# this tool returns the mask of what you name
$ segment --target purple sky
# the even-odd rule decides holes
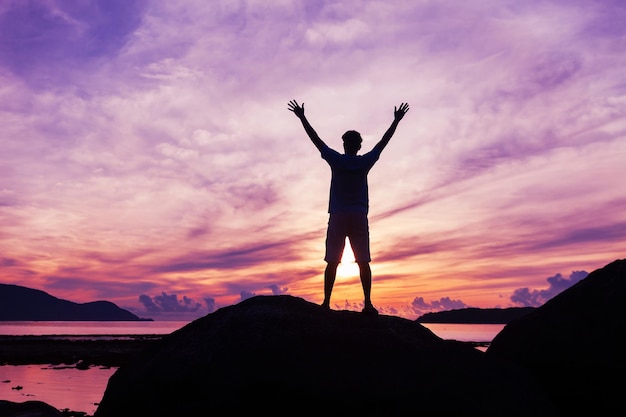
[[[361,132],[367,152],[380,138],[393,119],[393,107],[407,101],[412,106],[369,177],[374,304],[385,313],[413,317],[427,311],[451,308],[538,305],[595,269],[623,256],[626,251],[626,71],[626,3],[620,0],[438,1],[261,1],[5,0],[0,3],[0,281],[36,288],[78,302],[108,299],[143,316],[192,317],[256,294],[289,294],[321,302],[324,240],[330,171],[286,104],[291,98],[305,103],[306,115],[328,145],[341,150],[340,135],[351,128]],[[335,308],[358,308],[363,296],[352,263],[341,267],[333,296]]]

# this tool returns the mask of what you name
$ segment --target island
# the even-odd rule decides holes
[[[0,321],[152,321],[152,319],[141,318],[127,310],[121,308],[109,301],[98,301],[83,303],[77,303],[55,297],[43,291],[11,284],[0,284]]]
[[[535,307],[512,307],[508,308],[467,308],[427,313],[415,319],[419,323],[445,323],[468,324],[507,324],[513,320],[524,316],[535,310]]]

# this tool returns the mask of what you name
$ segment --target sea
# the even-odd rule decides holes
[[[82,371],[72,366],[46,365],[0,365],[0,399],[15,402],[23,402],[32,400],[43,401],[58,409],[86,413],[89,417],[94,414],[104,393],[109,379],[118,368],[112,367],[91,367]],[[122,338],[144,335],[166,335],[185,326],[189,322],[175,321],[107,322],[0,322],[0,336],[46,336],[76,340],[95,340]],[[502,330],[504,324],[457,324],[421,323],[435,334],[443,339],[474,343],[477,349],[484,351],[495,335]]]

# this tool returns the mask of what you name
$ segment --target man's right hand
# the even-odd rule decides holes
[[[301,104],[303,105],[299,105],[296,100],[291,100],[288,104],[288,109],[293,112],[298,118],[302,119],[304,116],[304,103]]]
[[[394,107],[394,120],[399,122],[404,116],[409,109],[408,103],[400,103],[402,104],[398,108]]]

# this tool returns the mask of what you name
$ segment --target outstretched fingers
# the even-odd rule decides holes
[[[409,109],[408,103],[400,103],[402,104],[398,107],[400,108],[394,106],[394,116],[397,121],[401,120],[406,113]]]
[[[409,110],[409,106],[408,103],[401,103],[401,104],[397,110],[394,106],[394,108],[396,112],[399,111],[403,113],[405,113]]]
[[[303,108],[304,104],[303,102],[302,105],[299,105],[296,100],[290,100],[288,104],[288,109],[292,111],[299,108]]]
[[[295,99],[288,102],[288,110],[289,110],[293,112],[301,119],[304,115],[304,104],[303,102],[300,106]]]

